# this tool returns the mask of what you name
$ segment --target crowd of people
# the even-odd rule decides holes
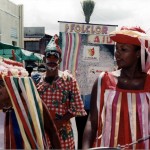
[[[31,77],[23,67],[22,64],[11,60],[0,59],[0,109],[2,110],[0,113],[0,126],[2,130],[0,130],[0,148],[3,149],[70,149],[75,149],[75,142],[73,130],[70,118],[86,116],[87,114],[85,110],[78,84],[75,78],[68,70],[64,71],[59,70],[59,66],[61,62],[61,50],[58,43],[59,38],[56,34],[51,40],[45,49],[44,62],[46,70],[42,75],[35,75]],[[106,148],[146,149],[150,148],[149,136],[150,116],[150,88],[149,84],[150,80],[149,70],[150,66],[150,56],[149,52],[150,42],[150,37],[139,27],[122,27],[121,29],[111,32],[110,37],[116,44],[115,56],[118,68],[112,72],[101,72],[97,79],[93,84],[91,95],[90,108],[88,117],[83,136],[82,145],[82,149],[97,148],[97,149]]]

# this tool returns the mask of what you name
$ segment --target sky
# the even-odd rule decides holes
[[[19,4],[23,4],[24,8],[24,27],[45,27],[45,33],[51,35],[58,34],[59,32],[59,22],[57,21],[77,22],[81,23],[85,23],[85,19],[81,4],[83,0],[9,0],[18,5]],[[147,33],[150,33],[150,0],[93,0],[95,1],[95,5],[94,10],[91,16],[90,21],[91,24],[101,24],[114,25],[118,25],[119,29],[122,26],[139,26],[144,29]]]

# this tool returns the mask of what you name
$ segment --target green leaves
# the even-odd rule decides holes
[[[95,2],[92,0],[83,0],[83,2],[81,2],[81,4],[84,14],[85,18],[85,22],[88,23],[90,22],[90,18],[93,12],[95,6]]]

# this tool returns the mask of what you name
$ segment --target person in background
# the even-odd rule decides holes
[[[117,64],[119,69],[113,72],[102,72],[94,83],[92,92],[90,113],[87,122],[84,132],[83,141],[83,149],[98,147],[106,147],[110,148],[112,147],[116,148],[118,145],[120,148],[135,149],[150,149],[149,134],[149,130],[150,122],[149,117],[150,113],[150,75],[147,73],[150,67],[150,57],[149,48],[150,37],[139,27],[122,27],[121,29],[110,33],[110,38],[116,42],[116,48],[115,55]]]
[[[0,58],[0,113],[0,149],[57,149],[61,149],[60,141],[58,136],[56,127],[54,123],[45,104],[41,100],[38,93],[33,81],[29,76],[28,78],[28,73],[23,67],[21,63],[14,61],[8,59]],[[52,144],[48,146],[48,142],[46,138],[46,134]]]
[[[29,65],[27,65],[25,69],[28,71],[28,75],[30,78],[33,71],[33,66]]]
[[[60,71],[59,69],[59,65],[61,62],[61,50],[59,46],[58,45],[58,37],[59,36],[55,35],[47,46],[46,48],[44,61],[45,63],[46,69],[46,73],[42,76],[40,81],[37,85],[37,88],[41,98],[48,108],[51,115],[55,124],[57,127],[59,135],[61,141],[61,145],[63,149],[75,149],[75,144],[73,132],[72,127],[70,120],[72,117],[81,116],[85,116],[86,114],[84,107],[83,102],[81,98],[79,88],[76,79],[67,71]]]

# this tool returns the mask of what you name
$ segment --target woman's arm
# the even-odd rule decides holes
[[[85,127],[83,136],[82,149],[86,149],[91,148],[95,140],[96,136],[98,121],[98,116],[96,104],[97,102],[97,85],[98,79],[97,79],[94,84],[92,90],[91,97],[90,108],[90,112],[88,117],[87,122]]]
[[[43,110],[44,122],[44,126],[45,130],[48,135],[53,149],[61,149],[61,145],[57,130],[57,129],[54,123],[48,110],[45,104],[43,103],[45,102],[42,102],[43,106]]]

